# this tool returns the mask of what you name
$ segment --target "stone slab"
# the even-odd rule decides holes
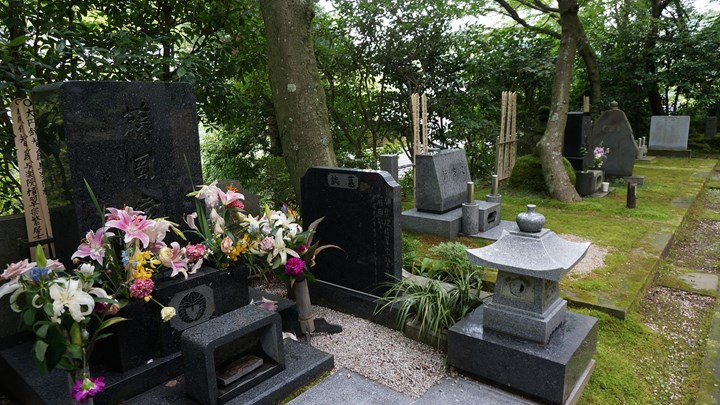
[[[402,240],[400,218],[401,186],[385,171],[322,167],[310,167],[301,180],[303,223],[305,230],[315,220],[324,218],[317,228],[313,241],[322,245],[333,244],[343,249],[327,249],[316,258],[316,264],[312,271],[316,278],[352,289],[369,293],[379,288],[387,289],[386,284],[400,277],[402,266]]]
[[[648,146],[650,150],[677,150],[682,151],[687,150],[688,139],[690,124],[690,116],[651,116],[650,134]]]
[[[173,222],[182,223],[183,215],[194,210],[194,200],[186,196],[195,184],[201,184],[201,171],[197,115],[193,87],[186,83],[93,81],[69,81],[35,87],[32,92],[48,202],[50,207],[70,207],[70,227],[54,228],[58,258],[68,260],[77,247],[77,242],[88,230],[100,228],[101,224],[84,182],[89,183],[101,207],[121,207],[127,205],[155,217],[166,217]]]
[[[232,405],[271,404],[279,402],[293,392],[308,384],[323,373],[332,369],[334,365],[334,356],[308,345],[286,338],[283,342],[286,361],[285,369],[272,377],[225,403]],[[185,388],[186,382],[184,376],[179,375],[158,385],[144,393],[129,399],[123,404],[130,405],[195,405],[198,404],[185,394]]]
[[[563,404],[574,395],[579,398],[582,393],[575,389],[584,385],[591,374],[588,370],[596,350],[598,323],[597,319],[568,311],[565,322],[555,331],[547,344],[536,343],[483,329],[483,312],[481,306],[448,330],[448,363],[453,366],[473,376],[509,389],[515,390],[550,403]]]
[[[387,404],[400,405],[408,405],[413,404],[413,399],[409,396],[360,375],[347,369],[342,368],[318,384],[289,402],[288,405],[302,405],[306,404],[319,405],[333,405],[345,403],[351,403],[355,405],[383,405]]]
[[[714,292],[718,290],[718,275],[705,273],[688,273],[679,276],[678,278],[682,281],[688,284],[694,288],[698,290],[708,290]]]
[[[638,147],[633,136],[633,131],[624,112],[618,109],[616,103],[612,103],[612,108],[603,112],[594,125],[592,133],[588,140],[588,149],[589,153],[585,156],[585,162],[588,167],[594,167],[592,150],[600,145],[609,150],[602,168],[606,176],[628,176],[633,174],[634,163],[638,152]]]
[[[402,230],[436,235],[451,239],[456,238],[461,231],[462,227],[462,209],[458,208],[441,214],[419,211],[416,207],[402,212],[401,217]]]
[[[455,378],[445,377],[423,394],[413,405],[461,404],[488,405],[533,405],[538,403],[522,397],[499,389],[490,385],[484,384],[464,378]]]

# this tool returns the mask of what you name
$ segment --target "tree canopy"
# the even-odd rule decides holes
[[[550,107],[552,82],[560,44],[560,24],[556,1],[376,0],[334,1],[328,10],[315,4],[311,28],[318,68],[326,99],[333,148],[340,165],[372,166],[379,147],[388,142],[399,142],[410,152],[411,129],[408,98],[413,91],[427,93],[431,142],[440,147],[465,147],[475,179],[491,174],[494,161],[494,139],[498,135],[500,95],[505,90],[518,91],[518,117],[521,153],[532,153],[546,125],[537,118]],[[79,2],[68,0],[0,0],[0,60],[0,87],[5,110],[13,98],[27,95],[33,86],[66,80],[148,80],[185,81],[194,84],[203,131],[202,151],[205,179],[235,178],[269,198],[292,200],[286,166],[279,157],[284,152],[271,95],[265,29],[258,1],[98,0]],[[588,0],[581,3],[577,15],[585,30],[572,71],[568,102],[570,111],[581,110],[583,95],[594,95],[601,110],[615,99],[628,116],[637,136],[646,136],[652,114],[691,114],[695,126],[700,129],[706,115],[717,115],[720,105],[720,72],[713,53],[720,48],[720,20],[717,13],[699,12],[691,0],[656,0],[630,1]],[[0,182],[3,189],[0,206],[5,213],[21,211],[12,131],[8,114],[0,118]],[[597,63],[597,76],[589,72],[585,52],[591,48]],[[492,18],[492,27],[481,24]]]

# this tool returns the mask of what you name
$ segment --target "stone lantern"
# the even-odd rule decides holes
[[[470,261],[475,264],[499,270],[492,301],[477,308],[474,312],[451,328],[448,333],[448,361],[454,367],[479,377],[552,403],[570,403],[577,400],[594,367],[592,357],[595,353],[597,338],[597,319],[567,311],[567,302],[559,296],[559,281],[586,253],[590,243],[577,243],[564,240],[553,232],[544,228],[545,217],[535,212],[535,205],[528,205],[528,212],[517,215],[517,229],[506,230],[497,242],[482,248],[468,250]]]

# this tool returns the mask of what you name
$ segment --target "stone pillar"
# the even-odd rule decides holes
[[[399,164],[398,166],[399,157],[396,155],[387,154],[379,155],[380,169],[388,172],[396,180],[394,181],[399,181]]]

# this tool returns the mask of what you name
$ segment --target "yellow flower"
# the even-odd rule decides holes
[[[162,262],[153,256],[152,252],[140,250],[135,252],[132,258],[133,268],[134,271],[133,276],[135,278],[142,278],[146,279],[151,277],[154,269]]]

